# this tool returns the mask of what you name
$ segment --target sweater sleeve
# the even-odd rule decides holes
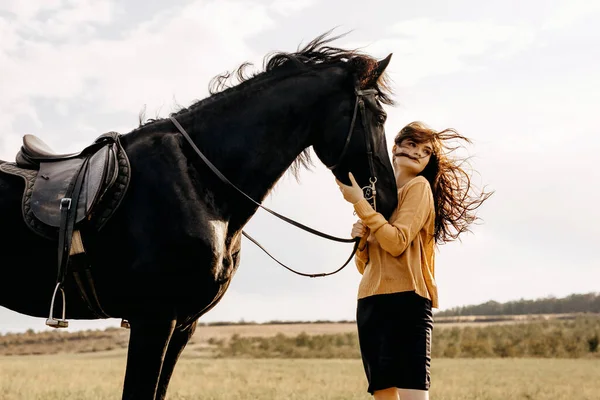
[[[393,221],[388,222],[379,212],[378,214],[364,198],[354,205],[357,214],[371,230],[382,249],[396,257],[403,253],[414,239],[425,224],[430,214],[433,204],[433,200],[430,187],[428,182],[420,180],[406,188],[406,192]]]
[[[357,250],[355,254],[355,262],[358,270],[361,275],[363,274],[367,263],[368,263],[369,259],[368,248],[368,243],[362,250],[358,249]]]

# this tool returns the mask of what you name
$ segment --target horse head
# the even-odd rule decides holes
[[[322,84],[336,86],[338,90],[328,90],[329,95],[323,99],[319,107],[322,117],[314,130],[313,147],[315,153],[340,181],[350,185],[348,174],[352,173],[361,187],[376,189],[375,195],[371,202],[384,217],[389,218],[397,205],[397,190],[395,178],[388,151],[384,126],[387,117],[381,103],[392,104],[386,92],[384,72],[391,59],[391,54],[380,62],[368,56],[353,53],[348,58],[322,72],[324,77]],[[367,198],[373,194],[368,188],[364,193]]]

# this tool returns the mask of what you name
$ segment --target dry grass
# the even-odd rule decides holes
[[[302,324],[282,324],[264,325],[260,324],[252,325],[205,326],[199,326],[191,341],[201,342],[206,341],[211,338],[228,340],[232,336],[236,334],[242,337],[272,337],[280,333],[289,336],[295,336],[303,332],[310,335],[327,334],[335,334],[352,332],[356,332],[356,323],[324,323]]]
[[[221,359],[217,360],[197,358],[185,353],[176,370],[169,392],[169,400],[192,400],[202,399],[221,400],[313,399],[366,400],[371,398],[365,391],[365,380],[360,360],[275,360]],[[431,400],[500,400],[509,399],[600,400],[600,360],[531,359],[433,359]],[[125,361],[125,353],[122,349],[109,352],[89,354],[46,356],[0,357],[0,400],[104,400],[120,398]]]
[[[464,316],[450,316],[446,317],[440,316],[434,318],[436,327],[464,327],[469,326],[478,327],[494,325],[505,325],[509,324],[533,322],[560,320],[572,320],[583,317],[600,317],[599,313],[564,313],[560,314],[533,314],[511,315],[486,315]]]
[[[280,333],[290,336],[294,336],[304,332],[310,335],[325,334],[334,334],[352,332],[356,332],[356,324],[352,322],[345,322],[341,323],[308,323],[286,324],[264,324],[209,326],[199,326],[194,337],[195,340],[202,340],[210,338],[221,339],[227,339],[236,334],[245,337],[269,337]],[[456,327],[500,325],[561,319],[571,320],[581,316],[600,315],[587,313],[571,313],[569,314],[548,314],[524,315],[478,316],[440,317],[435,317],[435,325],[436,329]]]
[[[303,332],[311,335],[356,332],[356,325],[353,321],[348,323],[324,323],[270,324],[207,326],[199,326],[192,340],[196,342],[204,342],[211,338],[218,339],[229,339],[232,335],[236,334],[242,337],[270,337],[281,333],[288,336],[295,336]],[[550,314],[546,315],[525,315],[503,316],[475,316],[453,317],[435,317],[435,329],[440,329],[456,327],[500,325],[559,319],[575,319],[579,314]]]

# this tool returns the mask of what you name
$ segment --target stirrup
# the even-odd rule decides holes
[[[65,294],[60,282],[58,282],[53,293],[51,304],[50,308],[49,317],[46,321],[46,325],[53,328],[68,328],[68,322],[65,318],[66,314],[66,305]],[[62,297],[62,306],[63,304],[62,313],[62,319],[55,319],[53,315],[54,305],[56,295],[58,290],[60,290]]]

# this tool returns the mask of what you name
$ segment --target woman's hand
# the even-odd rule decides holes
[[[353,176],[351,172],[349,172],[349,178],[353,186],[348,186],[336,179],[336,183],[337,183],[343,195],[345,200],[353,204],[355,204],[364,198],[363,190],[358,184]]]
[[[370,233],[370,229],[363,224],[362,220],[358,220],[353,226],[351,236],[352,238],[361,237],[359,244],[357,248],[359,251],[363,251],[366,247],[367,239]]]
[[[366,234],[367,230],[367,229],[362,220],[358,220],[357,222],[353,224],[351,235],[352,238],[361,237],[361,238]]]

